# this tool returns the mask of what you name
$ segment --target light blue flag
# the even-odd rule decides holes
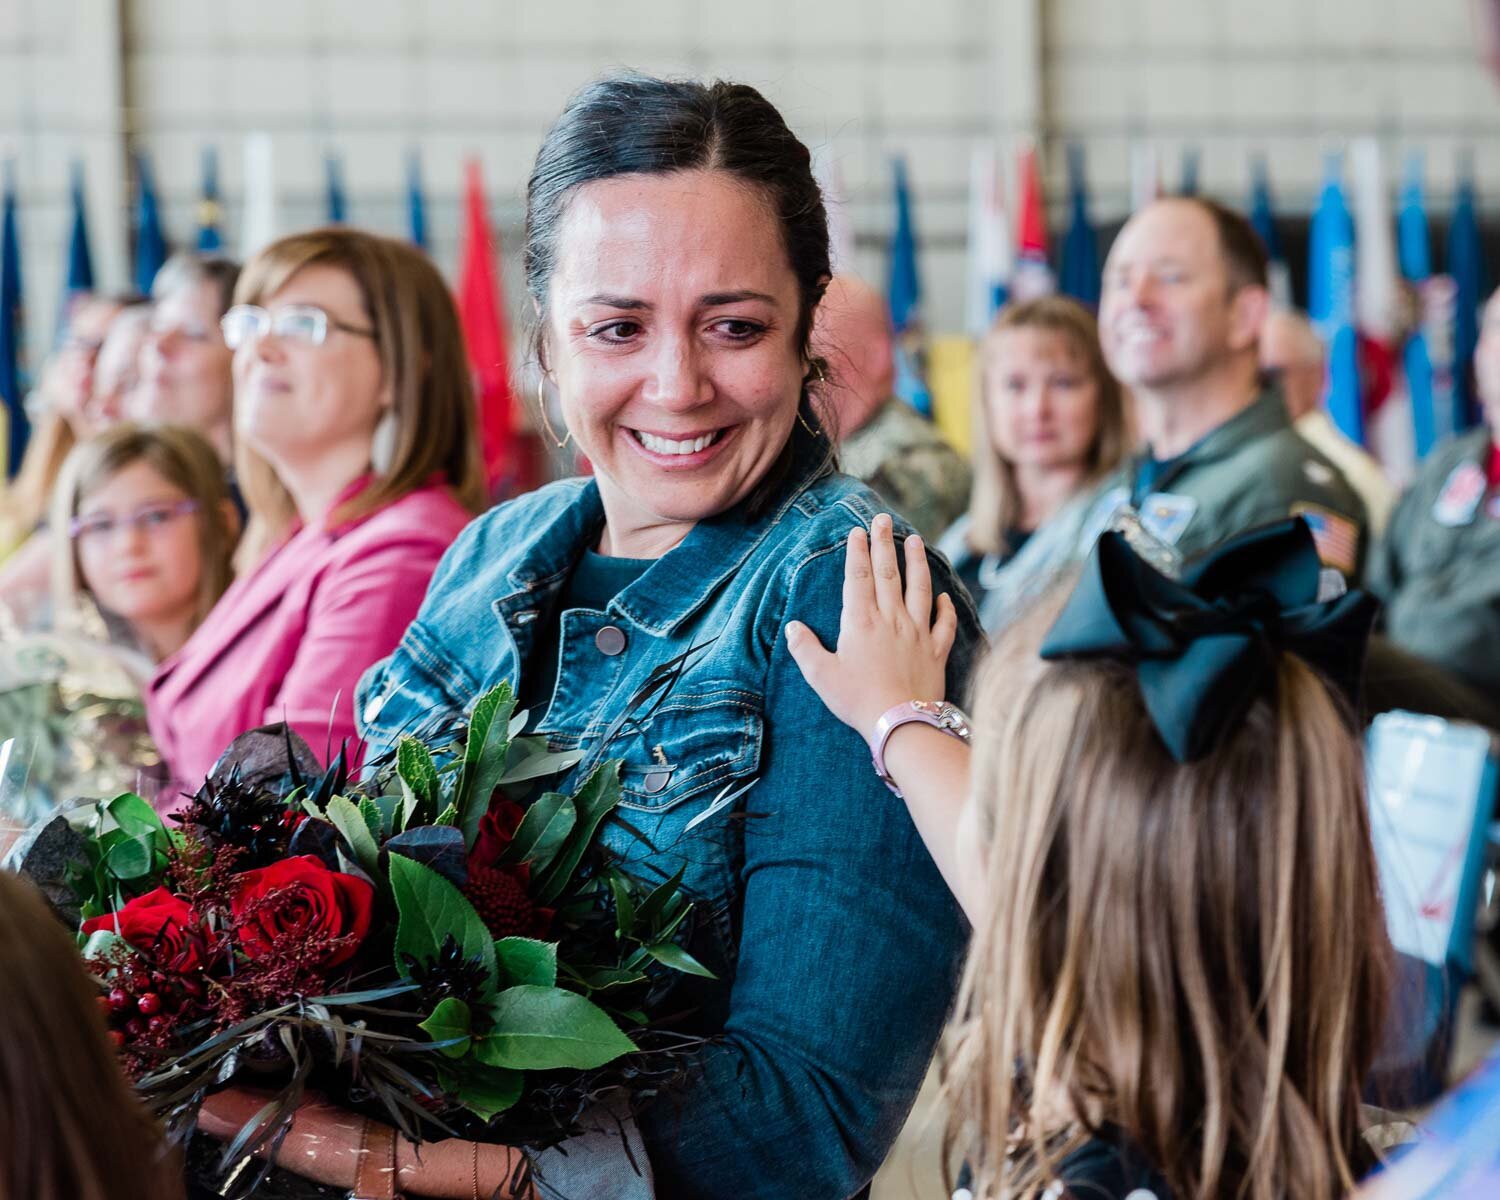
[[[346,221],[347,207],[340,160],[335,154],[329,153],[325,159],[327,191],[327,219],[330,224],[341,224]]]
[[[1455,383],[1454,426],[1459,430],[1470,428],[1479,421],[1478,405],[1472,379],[1472,362],[1478,338],[1479,311],[1484,298],[1486,274],[1477,220],[1472,164],[1466,160],[1461,166],[1461,175],[1447,242],[1447,271],[1455,283],[1454,350],[1453,374]]]
[[[211,146],[204,149],[202,157],[202,182],[198,216],[197,249],[201,254],[214,254],[220,252],[223,244],[220,226],[222,215],[218,186],[218,163],[216,149]]]
[[[1195,146],[1190,146],[1183,149],[1179,195],[1191,197],[1198,195],[1200,188],[1200,176],[1201,150]]]
[[[409,238],[413,244],[425,250],[429,247],[425,215],[425,204],[422,183],[420,155],[416,150],[411,150],[407,160],[407,209]]]
[[[152,172],[144,154],[137,154],[135,159],[137,175],[136,236],[134,270],[134,286],[142,296],[150,296],[152,283],[168,255],[168,246],[160,224],[159,205]]]
[[[1071,220],[1061,251],[1059,291],[1097,309],[1100,297],[1101,272],[1096,232],[1089,218],[1086,174],[1083,148],[1076,144],[1069,146],[1067,157],[1071,206]]]
[[[1434,327],[1433,290],[1429,285],[1432,269],[1428,227],[1422,185],[1423,163],[1419,152],[1408,156],[1397,221],[1399,263],[1402,276],[1415,287],[1423,315],[1403,349],[1403,363],[1411,404],[1416,457],[1424,458],[1435,443],[1452,430],[1452,374],[1441,330]]]
[[[1323,401],[1332,420],[1345,435],[1357,443],[1363,443],[1363,416],[1355,318],[1354,243],[1353,222],[1345,199],[1341,181],[1342,165],[1339,155],[1330,156],[1322,193],[1310,227],[1308,314],[1328,350],[1328,372]]]
[[[894,191],[896,222],[890,246],[888,287],[888,301],[895,333],[895,391],[923,416],[930,416],[932,411],[931,395],[923,375],[921,358],[920,283],[917,267],[917,244],[905,160],[898,157],[893,160]]]

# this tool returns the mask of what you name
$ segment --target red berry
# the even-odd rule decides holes
[[[110,1008],[116,1012],[122,1012],[131,1006],[132,998],[124,989],[118,987],[111,990],[107,998]]]
[[[113,1005],[107,996],[101,995],[95,999],[101,1013],[107,1021],[114,1011]]]
[[[140,1013],[149,1016],[160,1012],[162,1007],[160,995],[155,992],[147,992],[140,997],[137,1002],[137,1007]]]
[[[108,1031],[109,1039],[114,1049],[118,1050],[123,1048],[125,1044],[125,1035],[120,1030],[112,1029]]]
[[[168,1019],[164,1016],[159,1015],[151,1017],[148,1023],[148,1031],[153,1034],[157,1033],[168,1025]]]
[[[132,1017],[125,1024],[125,1033],[131,1038],[138,1038],[146,1032],[146,1024],[140,1017]]]

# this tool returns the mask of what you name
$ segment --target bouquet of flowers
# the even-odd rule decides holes
[[[541,738],[528,738],[508,685],[478,699],[464,732],[437,747],[402,738],[382,785],[353,786],[341,755],[326,772],[288,730],[274,726],[241,737],[170,826],[132,793],[74,809],[53,821],[24,865],[76,929],[116,1046],[144,1099],[179,1140],[190,1136],[205,1095],[236,1078],[278,1088],[273,1102],[231,1142],[213,1170],[226,1171],[253,1149],[277,1144],[309,1086],[396,1127],[409,1139],[461,1136],[539,1149],[569,1136],[585,1108],[613,1092],[650,1093],[680,1073],[682,1053],[698,1041],[653,1027],[654,997],[678,975],[710,973],[675,941],[692,911],[676,877],[646,879],[596,837],[619,799],[619,762],[601,762],[571,794],[540,790],[540,780],[578,765],[581,752],[552,753]]]

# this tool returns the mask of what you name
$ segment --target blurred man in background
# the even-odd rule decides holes
[[[1288,309],[1276,309],[1268,317],[1260,339],[1260,363],[1265,376],[1279,387],[1296,431],[1338,468],[1365,504],[1372,537],[1378,538],[1384,530],[1398,494],[1374,457],[1341,433],[1321,404],[1325,381],[1326,351],[1307,317]]]
[[[876,491],[932,543],[966,510],[971,483],[971,467],[931,424],[893,394],[894,367],[890,321],[885,299],[870,286],[851,276],[833,278],[817,311],[813,351],[827,362],[828,382],[824,390],[834,414],[843,470]]]

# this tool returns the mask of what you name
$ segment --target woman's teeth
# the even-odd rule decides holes
[[[698,452],[710,445],[718,438],[720,430],[688,440],[675,440],[664,438],[638,430],[632,430],[633,434],[646,449],[654,453],[664,455],[686,455]]]

